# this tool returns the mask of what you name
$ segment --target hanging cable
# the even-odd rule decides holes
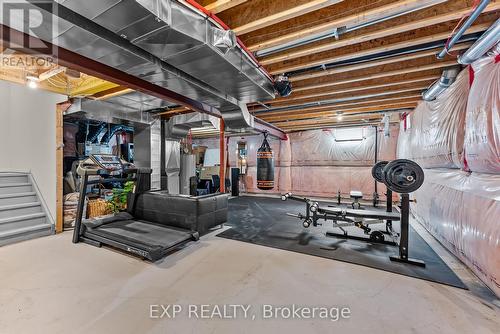
[[[452,38],[457,30],[462,24],[465,19],[469,17],[476,10],[479,5],[481,1],[482,0],[474,0],[474,2],[472,6],[471,11],[466,14],[464,14],[461,18],[448,37],[446,42],[445,45],[445,49],[447,54],[454,57],[458,57],[458,54],[452,54],[449,49],[449,44]]]

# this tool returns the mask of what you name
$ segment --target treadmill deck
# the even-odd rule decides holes
[[[176,229],[138,220],[120,220],[114,222],[108,223],[95,228],[88,228],[83,235],[112,246],[117,246],[124,245],[129,246],[126,250],[131,251],[132,248],[143,250],[145,253],[133,252],[155,261],[159,257],[174,247],[189,240],[194,240],[193,234],[189,232]],[[105,239],[115,242],[106,242]],[[145,256],[147,252],[150,255]],[[158,254],[152,256],[151,254]]]

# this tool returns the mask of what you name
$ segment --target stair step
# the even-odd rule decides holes
[[[12,217],[23,216],[30,214],[42,212],[41,202],[32,202],[30,203],[26,203],[10,205],[0,206],[0,219]]]
[[[28,227],[43,224],[47,224],[47,218],[45,213],[41,212],[38,213],[34,213],[21,216],[0,219],[0,233],[6,232],[15,229]]]
[[[10,231],[0,232],[0,246],[34,238],[49,235],[53,233],[51,224],[37,224],[39,225],[34,225],[26,227],[9,230]]]
[[[25,203],[29,203],[38,201],[37,196],[35,192],[28,192],[26,193],[20,193],[8,194],[0,195],[0,206],[12,205]]]
[[[0,195],[3,195],[21,193],[32,192],[33,190],[32,185],[29,183],[12,183],[10,184],[0,184]]]
[[[30,196],[36,196],[36,193],[34,192],[25,192],[27,193],[22,193],[4,194],[0,195],[0,199],[11,198],[17,197]]]
[[[29,183],[29,178],[27,174],[15,173],[0,173],[0,185],[2,184],[17,183]]]

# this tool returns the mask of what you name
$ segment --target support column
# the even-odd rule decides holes
[[[220,131],[219,135],[220,143],[219,142],[220,150],[220,172],[219,170],[220,183],[219,188],[221,193],[225,193],[225,130],[224,132],[225,125],[224,121],[221,117],[220,122]]]
[[[56,105],[56,203],[55,232],[59,233],[63,232],[64,226],[63,206],[64,204],[63,184],[64,180],[64,156],[63,151],[64,145],[63,120],[64,112],[71,106],[71,102],[64,102]]]

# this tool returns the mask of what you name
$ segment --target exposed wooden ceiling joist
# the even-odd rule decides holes
[[[48,80],[49,79],[54,76],[58,75],[60,73],[65,72],[66,68],[65,67],[57,66],[40,74],[38,77],[40,81]]]
[[[259,19],[237,27],[234,27],[233,30],[237,35],[241,35],[272,25],[279,23],[292,18],[312,12],[322,8],[327,7],[340,2],[344,0],[311,0],[299,5],[271,15],[263,17]]]
[[[268,122],[274,122],[296,120],[316,118],[336,115],[340,112],[346,114],[354,112],[370,112],[383,110],[396,109],[415,108],[417,104],[417,100],[414,101],[375,105],[371,106],[350,108],[333,108],[327,111],[316,112],[310,113],[298,113],[291,115],[278,116],[268,117],[261,116],[262,119]]]
[[[314,120],[291,122],[288,123],[286,122],[272,124],[279,127],[286,131],[303,130],[306,128],[312,129],[317,128],[322,128],[334,125],[345,124],[345,121],[357,121],[368,122],[379,121],[383,118],[383,114],[374,114],[372,115],[353,115],[351,116],[347,115],[342,117],[342,120],[337,119],[337,117],[333,117],[328,119],[320,120]]]
[[[277,37],[256,43],[249,44],[249,48],[251,51],[255,51],[289,42],[298,39],[325,32],[337,28],[348,26],[352,26],[377,20],[382,18],[382,17],[394,15],[399,13],[429,6],[445,2],[447,0],[405,0],[403,1],[399,1],[382,6],[363,12],[345,16],[335,20],[321,24],[317,24],[306,29],[302,29],[293,33],[283,34]]]
[[[347,66],[341,66],[325,70],[317,71],[312,71],[297,75],[290,76],[290,80],[293,82],[302,80],[315,79],[319,77],[327,76],[370,68],[397,63],[401,63],[407,61],[431,56],[435,57],[438,49],[436,48],[431,50],[421,51],[384,59],[380,59]],[[456,45],[453,49],[455,51],[461,50],[469,48],[473,43],[470,42],[462,43]],[[436,62],[436,58],[432,59]]]
[[[433,15],[416,21],[410,21],[408,16],[398,18],[391,20],[385,24],[380,24],[380,29],[366,33],[357,35],[343,39],[330,41],[316,45],[304,47],[261,59],[260,62],[262,65],[266,65],[301,57],[316,53],[322,52],[356,44],[375,39],[378,39],[397,34],[450,21],[457,20],[470,12],[470,8],[466,7],[456,11],[454,8],[450,8],[449,3],[444,6],[440,6],[439,11]],[[483,12],[484,13],[495,11],[500,9],[500,2],[495,3],[490,3]],[[432,12],[437,10],[433,7]]]
[[[448,61],[444,62],[437,62],[421,66],[409,67],[402,69],[390,71],[386,71],[364,76],[358,76],[350,78],[325,82],[309,85],[294,87],[293,91],[296,92],[294,93],[313,89],[331,87],[344,84],[370,80],[384,78],[394,76],[420,72],[437,69],[440,69],[452,66],[457,65],[457,61]]]
[[[334,124],[338,123],[343,120],[351,120],[355,119],[360,120],[367,118],[372,119],[378,119],[384,117],[381,115],[373,114],[371,115],[362,115],[364,116],[356,115],[351,116],[347,115],[343,115],[341,119],[337,119],[337,116],[334,116],[321,119],[307,120],[298,121],[284,122],[275,123],[272,125],[285,129],[283,130],[295,128],[299,126],[322,126]]]
[[[249,0],[219,0],[204,6],[205,8],[215,14],[216,14],[247,2]]]
[[[181,114],[193,112],[193,111],[186,107],[180,107],[178,108],[177,108],[158,113],[156,115],[164,117],[170,117],[179,114]]]
[[[369,106],[374,106],[382,104],[393,103],[406,103],[413,102],[421,100],[421,94],[410,94],[412,95],[399,96],[386,98],[382,98],[366,99],[356,102],[339,103],[318,107],[312,107],[306,108],[290,111],[277,111],[265,112],[261,110],[256,111],[258,116],[261,118],[277,116],[284,115],[293,115],[299,113],[307,113],[327,111],[333,108],[353,108]]]
[[[133,90],[129,88],[122,86],[117,86],[110,89],[101,91],[89,97],[98,100],[104,100],[109,98],[123,95],[128,93],[133,92]]]
[[[277,105],[285,103],[290,104],[298,100],[315,98],[320,99],[325,97],[347,93],[360,92],[381,88],[385,88],[404,85],[426,82],[431,82],[439,78],[441,74],[412,78],[411,79],[390,81],[385,82],[375,81],[370,84],[344,88],[334,90],[330,89],[324,90],[319,90],[305,91],[301,93],[293,95],[287,98],[282,98],[270,101],[266,104]]]
[[[287,107],[301,105],[311,103],[319,103],[318,105],[325,101],[349,98],[357,98],[361,99],[365,96],[372,95],[376,95],[377,97],[394,94],[419,91],[420,92],[427,88],[432,80],[429,80],[429,83],[425,84],[416,85],[412,83],[410,84],[401,84],[395,88],[392,87],[390,88],[381,87],[371,88],[368,87],[360,91],[341,93],[337,94],[333,91],[332,94],[321,96],[321,98],[316,97],[310,98],[306,98],[290,101],[282,101],[273,104],[273,108],[276,107]]]
[[[420,45],[447,39],[450,33],[450,27],[446,28],[444,32],[434,33],[416,38],[411,38],[411,35],[420,35],[432,32],[434,27],[430,27],[423,29],[419,29],[418,33],[413,32],[407,36],[396,36],[393,38],[401,41],[388,44],[388,40],[379,40],[371,41],[347,47],[341,48],[341,54],[328,52],[320,53],[269,66],[268,69],[271,74],[278,74],[290,72],[310,67],[353,59],[382,53]],[[468,29],[467,33],[472,33],[485,31],[490,27],[492,22],[487,22],[474,25]]]

